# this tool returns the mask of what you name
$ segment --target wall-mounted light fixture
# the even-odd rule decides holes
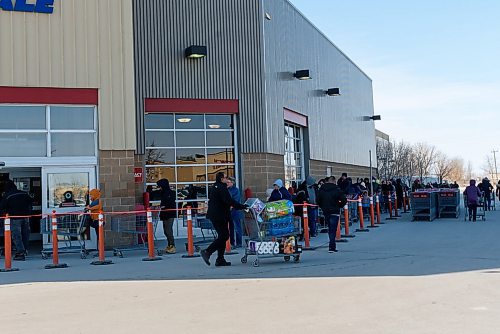
[[[377,121],[381,120],[381,115],[376,115],[369,117],[370,120]]]
[[[329,96],[338,96],[342,95],[340,93],[340,89],[338,88],[332,88],[328,89],[325,93]]]
[[[186,58],[195,59],[202,58],[206,56],[207,56],[207,47],[205,46],[196,45],[192,45],[185,50],[185,56]]]
[[[299,70],[294,73],[294,77],[300,80],[307,80],[311,79],[310,72],[309,70]]]

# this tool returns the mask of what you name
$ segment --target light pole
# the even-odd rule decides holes
[[[495,173],[495,179],[498,183],[498,173],[497,168],[496,153],[499,151],[497,150],[493,150],[492,152],[494,156]]]

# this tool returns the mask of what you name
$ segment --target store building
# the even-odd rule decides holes
[[[49,212],[62,202],[61,193],[71,185],[79,202],[84,201],[84,190],[97,185],[102,191],[106,211],[129,210],[142,201],[142,192],[161,178],[168,178],[178,194],[180,205],[187,204],[186,197],[191,190],[202,208],[207,198],[208,188],[219,170],[235,176],[241,189],[250,188],[255,195],[263,198],[275,179],[282,178],[288,183],[305,179],[308,174],[317,178],[347,172],[354,177],[369,175],[369,151],[375,152],[375,132],[373,120],[372,80],[286,0],[249,1],[245,0],[55,0],[51,14],[0,9],[0,162],[5,162],[4,175],[26,183],[40,195],[40,211]],[[111,244],[120,242],[119,236],[111,235]]]

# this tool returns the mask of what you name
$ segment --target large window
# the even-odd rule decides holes
[[[0,105],[0,156],[5,157],[93,157],[97,154],[97,137],[96,112],[95,107],[51,106],[30,106]]]
[[[285,123],[285,153],[284,160],[285,170],[285,187],[287,188],[291,186],[292,182],[296,182],[297,186],[298,186],[300,182],[304,180],[304,164],[303,141],[303,132],[301,127],[289,123]]]
[[[165,178],[169,180],[173,190],[177,193],[178,201],[184,204],[191,202],[207,202],[208,187],[215,181],[216,172],[224,172],[229,176],[235,176],[235,153],[233,115],[205,115],[163,114],[145,114],[146,136],[146,172],[147,186],[155,186],[158,180]]]

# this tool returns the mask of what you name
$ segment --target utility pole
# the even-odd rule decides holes
[[[496,153],[500,152],[497,150],[493,150],[492,152],[494,156],[495,173],[495,181],[498,182],[498,172],[497,168]]]

